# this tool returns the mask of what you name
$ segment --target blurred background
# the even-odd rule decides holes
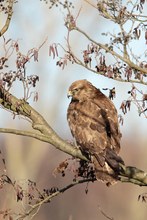
[[[27,66],[27,75],[37,74],[40,79],[36,89],[39,95],[39,99],[36,103],[30,100],[29,103],[39,112],[40,112],[52,127],[63,139],[72,140],[66,117],[67,108],[70,101],[67,98],[67,92],[68,88],[73,81],[80,79],[87,79],[97,87],[101,89],[106,87],[111,88],[116,87],[117,94],[114,101],[119,113],[121,113],[119,108],[122,100],[128,98],[128,92],[131,88],[130,83],[120,83],[95,74],[79,66],[70,64],[63,70],[56,65],[56,61],[49,57],[49,46],[54,43],[59,43],[66,46],[67,29],[64,26],[64,20],[66,13],[63,9],[54,7],[50,11],[48,5],[38,0],[20,0],[14,7],[14,12],[9,29],[5,35],[6,39],[18,40],[22,53],[26,54],[29,49],[40,46],[47,37],[47,42],[41,49],[39,53],[39,62],[30,62]],[[141,187],[127,183],[119,183],[108,188],[101,182],[89,183],[88,190],[88,194],[85,193],[86,184],[79,185],[53,199],[51,203],[43,205],[40,211],[33,219],[37,220],[41,219],[46,220],[48,219],[55,220],[61,219],[66,220],[102,220],[107,219],[101,213],[98,207],[100,206],[109,216],[116,220],[123,220],[125,219],[142,220],[146,219],[147,213],[147,208],[146,203],[138,202],[138,195],[147,191],[145,187]],[[65,159],[69,156],[49,145],[30,138],[6,134],[0,134],[0,148],[6,161],[7,172],[10,177],[18,181],[22,181],[28,179],[35,181],[40,189],[47,188],[55,186],[60,188],[72,182],[72,176],[68,173],[64,178],[59,175],[55,178],[52,174],[53,170]],[[146,160],[147,150],[146,120],[142,114],[139,118],[136,107],[132,105],[131,112],[124,116],[124,124],[121,128],[122,136],[122,148],[120,153],[127,165],[131,165],[139,168],[143,170],[147,170],[147,164]],[[81,7],[81,11],[76,23],[94,38],[102,43],[108,42],[100,33],[107,31],[116,31],[116,26],[100,17],[96,10],[92,9],[89,5],[81,1],[72,1],[75,5],[74,14],[77,15]],[[26,121],[20,118],[13,119],[12,114],[0,108],[1,127],[23,129],[31,129],[31,125]],[[4,197],[0,197],[0,211],[9,208],[19,213],[24,210],[24,205],[16,202],[15,194],[12,190],[8,190],[8,193],[2,191]],[[70,39],[73,50],[81,56],[83,49],[87,48],[87,40],[75,32],[73,32]],[[23,96],[22,87],[16,84],[12,89],[13,93],[22,99]],[[145,45],[145,41],[136,41],[134,45],[136,52],[140,54]],[[147,92],[146,86],[138,85],[139,89]],[[5,17],[0,17],[1,23],[1,28],[5,21]],[[10,68],[14,66],[14,60],[10,60]],[[0,38],[1,48],[4,40]],[[111,57],[106,61],[111,63]],[[108,90],[104,93],[108,96]]]

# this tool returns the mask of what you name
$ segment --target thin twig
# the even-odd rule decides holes
[[[51,201],[51,199],[52,199],[62,193],[63,193],[69,189],[77,185],[87,182],[93,182],[97,179],[85,179],[77,181],[76,181],[66,186],[59,190],[58,190],[50,195],[46,197],[42,200],[36,204],[32,206],[31,207],[27,212],[19,216],[16,220],[26,219],[25,218],[27,217],[37,209],[41,207],[42,205]]]
[[[108,219],[110,220],[114,220],[114,218],[110,217],[104,212],[100,206],[99,204],[98,207],[98,208],[102,215]]]
[[[79,28],[77,27],[73,28],[85,36],[88,40],[92,42],[96,45],[103,49],[107,52],[111,54],[116,57],[117,57],[122,61],[129,65],[131,67],[137,70],[142,72],[142,74],[147,74],[147,69],[143,68],[142,68],[134,63],[129,59],[120,55],[114,51],[109,49],[106,45],[99,43],[95,41],[85,32]]]

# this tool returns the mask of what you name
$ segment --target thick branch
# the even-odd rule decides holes
[[[142,186],[147,186],[147,173],[135,167],[130,166],[126,166],[125,168],[125,166],[121,164],[122,170],[120,173],[120,181],[123,182],[130,182],[137,185]]]
[[[0,87],[0,103],[4,108],[9,110],[13,112],[15,114],[24,116],[28,118],[32,121],[32,127],[37,130],[41,132],[41,134],[38,134],[34,132],[26,131],[20,131],[13,129],[1,129],[0,132],[7,133],[14,133],[12,134],[27,136],[35,138],[45,142],[47,142],[53,145],[58,149],[66,153],[78,158],[82,159],[87,160],[85,156],[83,156],[80,150],[74,147],[63,140],[59,137],[56,133],[49,125],[41,115],[36,111],[24,100],[19,99],[14,96],[8,92],[2,87]]]
[[[0,31],[0,36],[1,36],[8,30],[11,20],[13,12],[13,8],[14,0],[9,0],[9,5],[8,6],[9,10],[7,16],[7,18],[5,24],[1,30]]]

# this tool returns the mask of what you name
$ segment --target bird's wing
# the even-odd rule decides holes
[[[87,151],[88,152],[92,155],[94,155],[102,166],[104,165],[105,159],[105,151],[108,144],[108,138],[106,128],[105,120],[101,112],[101,108],[89,99],[88,101],[80,103],[81,102],[73,102],[69,105],[68,112],[67,116],[72,135],[73,135],[76,140],[77,143],[80,147],[83,152]]]

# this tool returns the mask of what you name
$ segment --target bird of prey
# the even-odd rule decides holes
[[[71,97],[71,101],[68,108],[67,113],[67,118],[71,132],[75,140],[77,145],[81,150],[84,155],[89,154],[92,162],[93,162],[97,179],[107,183],[108,185],[113,183],[117,181],[118,177],[119,163],[125,164],[119,155],[121,134],[119,128],[117,111],[112,101],[99,90],[95,87],[88,81],[84,79],[73,82],[69,88],[68,93],[68,97]]]

